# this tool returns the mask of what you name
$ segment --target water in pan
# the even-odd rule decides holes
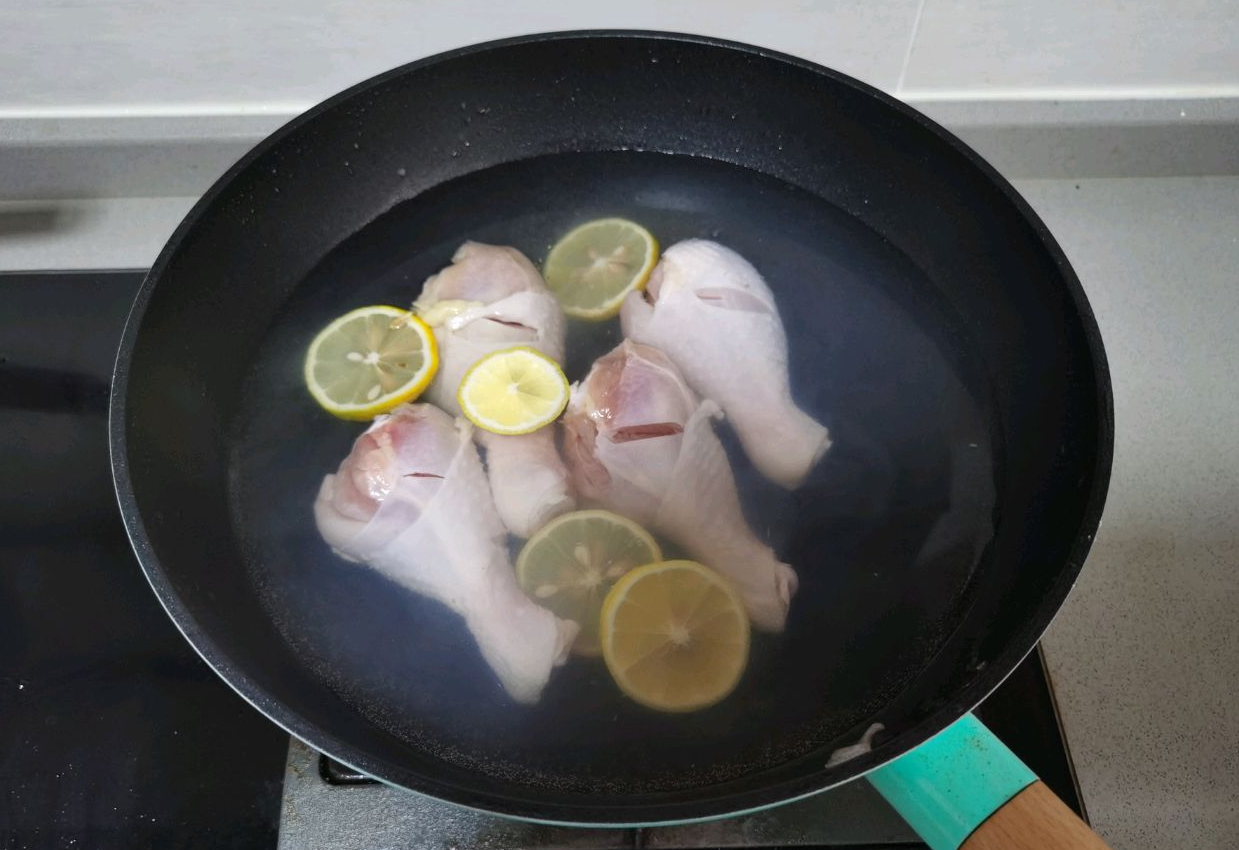
[[[264,605],[284,636],[326,684],[372,721],[416,747],[488,775],[572,790],[625,793],[699,786],[755,771],[831,745],[897,695],[933,655],[959,614],[960,600],[993,529],[995,456],[986,385],[961,333],[923,273],[879,234],[837,208],[789,185],[735,166],[692,158],[632,152],[557,156],[499,166],[446,184],[396,207],[333,250],[297,290],[272,326],[246,386],[232,450],[232,507]],[[800,575],[785,634],[755,636],[750,666],[738,690],[714,708],[687,716],[656,714],[622,697],[599,660],[574,659],[555,673],[539,704],[523,707],[507,699],[454,614],[332,554],[315,531],[310,508],[323,474],[333,472],[362,428],[320,412],[302,386],[301,363],[308,341],[333,316],[366,303],[408,305],[464,239],[514,245],[539,264],[556,238],[578,222],[606,215],[626,216],[647,225],[665,246],[688,237],[711,237],[742,253],[763,273],[775,293],[790,341],[792,390],[802,406],[830,427],[834,446],[803,487],[787,493],[754,471],[725,424],[720,428],[751,524]],[[567,374],[575,380],[619,340],[618,320],[600,324],[569,323]]]

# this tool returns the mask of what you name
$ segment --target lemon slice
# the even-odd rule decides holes
[[[587,222],[570,231],[552,248],[544,265],[544,278],[566,314],[582,319],[598,321],[613,317],[619,312],[623,299],[629,292],[644,286],[659,257],[658,242],[649,231],[634,222],[619,218],[607,218]]]
[[[622,516],[603,510],[582,510],[561,515],[536,532],[525,544],[516,562],[517,581],[529,596],[561,618],[579,623],[581,630],[573,646],[574,651],[583,655],[598,655],[601,650],[599,639],[599,621],[603,600],[616,581],[633,568],[662,560],[661,552],[656,542],[641,526]]]
[[[738,682],[746,666],[749,650],[749,621],[740,598],[722,577],[697,562],[677,560],[637,567],[619,580],[604,600],[600,623],[601,646],[608,669],[623,692],[646,707],[669,712],[687,712],[711,706],[729,694]]]
[[[475,363],[464,376],[458,390],[457,399],[464,415],[476,426],[495,433],[510,435],[530,433],[554,421],[566,406],[569,395],[569,384],[562,370],[555,361],[533,348],[519,346],[490,354]]]
[[[344,419],[369,420],[417,397],[431,382],[438,368],[438,351],[433,333],[427,325],[408,311],[388,306],[369,306],[354,310],[334,320],[316,336],[308,349],[304,365],[304,380],[312,396],[327,411]]]

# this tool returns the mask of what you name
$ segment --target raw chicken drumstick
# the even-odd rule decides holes
[[[711,422],[721,414],[716,404],[696,397],[672,362],[659,350],[627,340],[595,363],[586,379],[574,387],[565,419],[565,455],[581,497],[597,502],[663,533],[703,563],[727,577],[739,593],[755,626],[771,631],[783,630],[790,600],[797,587],[796,572],[755,536],[744,518],[730,464]]]
[[[388,415],[379,418],[357,441],[335,475],[326,475],[314,506],[317,527],[328,544],[344,557],[367,564],[404,587],[443,603],[463,617],[482,654],[506,690],[519,702],[535,702],[554,668],[563,662],[579,629],[576,623],[561,620],[529,599],[517,584],[487,482],[467,425],[457,425],[448,414],[429,404],[401,405]]]
[[[667,250],[652,273],[644,292],[634,291],[627,296],[621,311],[622,330],[626,338],[659,348],[669,356],[697,392],[721,406],[753,463],[767,478],[789,489],[797,487],[831,444],[826,428],[794,404],[789,386],[787,338],[772,293],[758,272],[739,254],[713,241],[694,239],[678,243]]]

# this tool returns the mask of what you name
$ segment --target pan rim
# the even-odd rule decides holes
[[[902,101],[838,71],[781,52],[729,40],[665,31],[606,29],[536,33],[460,47],[404,64],[353,85],[300,114],[266,137],[223,173],[193,206],[168,239],[138,290],[121,338],[113,372],[108,421],[110,461],[117,500],[128,538],[145,576],[162,607],[194,650],[233,690],[284,731],[351,768],[395,788],[431,796],[478,811],[546,825],[625,828],[693,823],[741,815],[800,800],[856,779],[903,754],[936,735],[987,697],[1027,656],[1053,620],[1076,581],[1100,525],[1112,466],[1114,422],[1112,388],[1100,330],[1079,278],[1048,228],[1018,191],[982,157],[942,126]],[[231,662],[173,590],[143,525],[128,468],[129,443],[125,426],[129,365],[152,292],[189,233],[234,178],[295,130],[336,106],[390,80],[430,66],[496,50],[539,43],[600,38],[679,42],[737,52],[790,66],[856,90],[918,124],[981,172],[1032,230],[1054,264],[1076,312],[1092,363],[1097,407],[1097,445],[1085,507],[1068,558],[1038,608],[1038,615],[1025,622],[1000,653],[967,685],[925,719],[858,758],[775,785],[758,785],[706,800],[653,802],[634,797],[632,803],[550,803],[477,792],[397,768],[339,740],[328,730],[292,712]]]

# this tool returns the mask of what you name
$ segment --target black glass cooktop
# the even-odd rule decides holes
[[[288,737],[239,698],[201,662],[161,610],[129,549],[112,492],[106,434],[108,390],[115,349],[141,272],[0,274],[0,788],[0,847],[274,848],[277,842]],[[1081,807],[1044,669],[1036,652],[978,711],[985,721],[1078,812]],[[316,782],[347,784],[358,780],[326,761]]]

